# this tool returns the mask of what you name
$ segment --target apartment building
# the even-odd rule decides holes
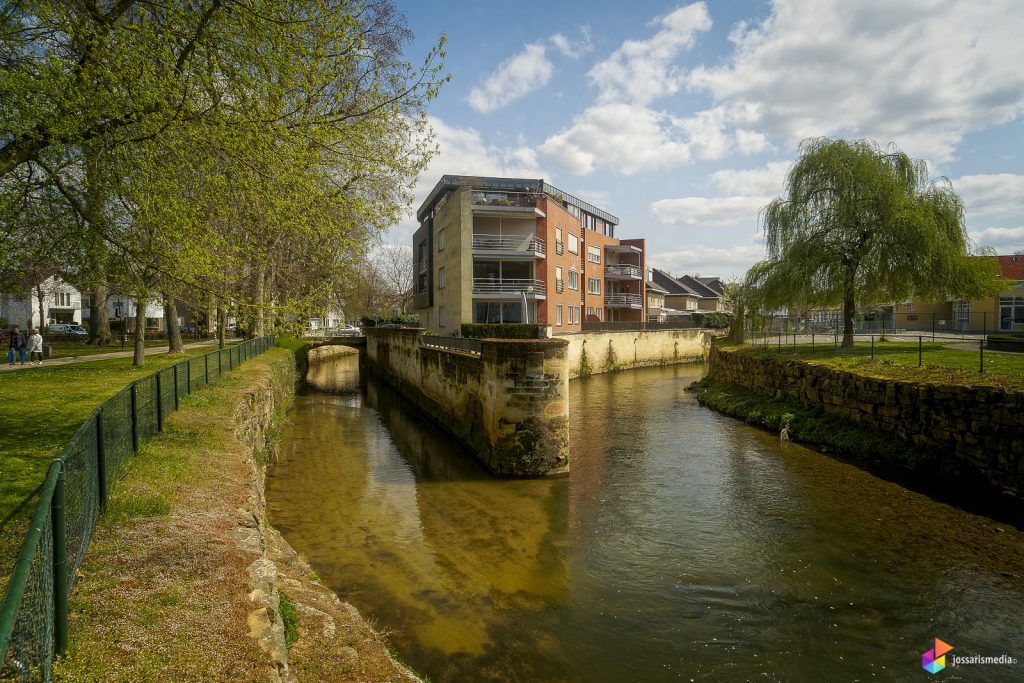
[[[527,322],[551,325],[555,333],[580,332],[584,321],[642,321],[645,317],[645,243],[643,239],[617,239],[618,217],[560,190],[541,179],[527,179],[444,175],[416,213],[420,226],[413,238],[415,284],[413,301],[423,326],[442,334],[456,334],[462,323],[494,323]]]

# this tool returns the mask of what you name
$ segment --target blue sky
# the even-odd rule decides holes
[[[782,192],[783,179],[802,139],[813,136],[869,137],[926,160],[932,175],[948,177],[967,205],[967,227],[976,243],[1007,254],[1024,247],[1024,23],[1017,0],[838,0],[751,2],[716,0],[707,3],[518,1],[514,3],[395,0],[416,37],[407,54],[416,63],[443,32],[448,38],[446,65],[452,79],[429,109],[439,153],[416,187],[416,207],[443,173],[542,178],[619,216],[618,238],[647,237],[649,264],[677,273],[738,277],[764,254],[757,209]],[[389,241],[408,245],[414,224],[411,217],[391,230]]]

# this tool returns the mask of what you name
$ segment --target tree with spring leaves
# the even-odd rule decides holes
[[[873,140],[838,140],[814,137],[801,143],[800,156],[787,175],[784,197],[774,199],[759,215],[766,234],[767,259],[753,266],[746,277],[749,292],[766,309],[842,306],[844,349],[853,346],[853,324],[857,303],[893,302],[916,298],[938,301],[953,297],[971,299],[994,295],[999,289],[996,263],[991,250],[981,249],[974,253],[964,225],[964,205],[947,180],[929,180],[925,161],[912,159],[893,145],[883,150]]]

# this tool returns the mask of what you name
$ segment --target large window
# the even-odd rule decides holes
[[[588,277],[587,289],[588,293],[593,294],[600,294],[600,279],[592,277]]]
[[[523,323],[523,311],[521,302],[475,302],[474,307],[474,322],[484,324],[507,323]]]
[[[67,292],[55,292],[54,295],[54,305],[58,307],[71,307],[71,294]]]
[[[599,264],[600,262],[600,250],[598,246],[589,245],[587,248],[587,260],[592,263]]]
[[[438,271],[438,289],[444,289],[446,285],[445,267],[441,267]]]
[[[568,288],[571,290],[579,290],[579,274],[575,269],[570,268],[568,272]]]
[[[446,311],[444,305],[440,305],[438,308],[438,321],[439,327],[446,327]]]
[[[579,241],[578,237],[574,234],[570,233],[568,236],[568,250],[570,253],[577,254],[579,253]]]
[[[563,322],[563,304],[556,304],[556,326],[562,326]]]
[[[437,252],[443,251],[445,247],[446,235],[446,229],[442,228],[437,235]]]
[[[556,293],[560,293],[564,290],[563,273],[563,268],[560,266],[556,266],[555,271],[555,289]]]
[[[999,329],[1003,331],[1017,330],[1024,331],[1024,297],[1014,297],[1002,296],[1000,300],[999,318],[1000,322]]]

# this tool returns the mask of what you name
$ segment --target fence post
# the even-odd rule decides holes
[[[139,445],[137,418],[137,385],[134,381],[130,386],[131,410],[131,430],[132,436],[133,452],[137,452]]]
[[[191,369],[191,360],[186,360],[186,375],[187,385],[186,394],[190,394],[192,390]]]
[[[156,390],[157,401],[156,405],[157,427],[158,432],[162,432],[163,426],[162,392],[161,371],[158,371],[155,376]]]
[[[100,504],[101,509],[105,508],[108,496],[107,485],[105,447],[104,421],[103,416],[104,412],[102,408],[96,412],[96,444],[97,466],[98,480],[99,484],[98,489]]]
[[[811,342],[812,350],[811,348],[813,354],[814,351],[815,345],[815,334],[812,328],[812,332],[811,336],[812,338]]]
[[[922,336],[919,335],[919,363],[918,367],[921,367],[923,363],[923,351]]]
[[[218,361],[218,377],[222,376],[223,372],[222,367],[222,351],[218,349],[217,353]]]
[[[875,359],[874,358],[874,338],[872,333],[871,338],[871,360]]]
[[[51,518],[53,542],[54,631],[55,654],[59,656],[66,651],[68,643],[68,581],[65,500],[65,473],[63,461],[56,460],[59,470],[51,503]]]
[[[179,406],[179,369],[180,363],[176,363],[173,365],[174,385],[174,402],[175,410],[178,410]]]
[[[984,338],[979,339],[979,372],[984,374]]]
[[[209,354],[204,354],[204,386],[209,384],[209,364],[208,362]]]

